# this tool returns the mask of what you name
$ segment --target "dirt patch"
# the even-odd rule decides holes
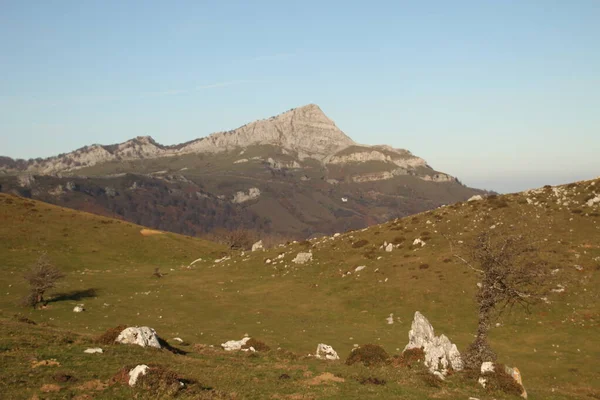
[[[61,390],[61,388],[59,385],[53,384],[45,384],[39,389],[44,393],[46,393],[57,392]]]
[[[337,377],[331,373],[327,372],[326,372],[311,379],[305,382],[310,386],[325,384],[333,382],[345,382],[345,378]]]
[[[60,366],[60,363],[58,362],[54,359],[50,359],[48,360],[36,361],[32,361],[32,365],[31,368],[34,369],[38,367],[45,366]]]
[[[159,235],[164,234],[164,232],[156,230],[148,229],[141,229],[140,232],[142,235],[143,236],[148,236]]]

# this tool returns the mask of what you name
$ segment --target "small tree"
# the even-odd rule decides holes
[[[488,333],[493,322],[505,310],[510,310],[515,305],[521,306],[528,311],[530,305],[537,301],[545,290],[543,283],[545,276],[544,262],[540,259],[536,249],[521,235],[504,235],[498,232],[488,231],[479,235],[468,248],[466,258],[456,255],[462,261],[479,274],[481,280],[478,284],[479,289],[476,296],[478,307],[478,325],[475,339],[467,349],[464,359],[466,368],[478,369],[483,361],[496,361],[496,355],[488,343]]]
[[[30,287],[30,294],[24,298],[24,304],[30,306],[34,307],[38,304],[44,302],[44,295],[46,291],[56,286],[57,281],[65,277],[65,274],[52,264],[49,260],[46,254],[42,254],[31,268],[25,273],[24,277]]]

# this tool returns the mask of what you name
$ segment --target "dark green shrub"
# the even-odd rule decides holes
[[[247,341],[245,345],[242,346],[242,349],[250,349],[250,347],[254,348],[257,352],[265,352],[270,351],[270,347],[263,342],[253,338],[251,338],[251,339]]]
[[[381,346],[372,344],[365,344],[353,350],[350,354],[346,360],[346,365],[352,365],[356,363],[361,363],[366,366],[371,366],[379,364],[384,362],[389,359],[389,355]]]
[[[360,248],[368,244],[369,242],[368,240],[362,239],[357,241],[352,244],[352,248]]]

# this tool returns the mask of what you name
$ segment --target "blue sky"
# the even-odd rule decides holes
[[[600,176],[600,0],[586,0],[322,1],[173,1],[169,2],[95,1],[0,1],[0,155],[23,158],[53,155],[93,143],[112,144],[140,135],[150,135],[163,144],[174,144],[226,130],[306,104],[317,103],[352,139],[365,144],[387,144],[408,149],[427,160],[434,168],[457,176],[468,185],[506,192]]]

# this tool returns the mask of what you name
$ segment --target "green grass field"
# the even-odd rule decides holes
[[[511,398],[501,393],[489,393],[459,373],[434,386],[418,370],[387,366],[368,368],[304,358],[321,343],[332,345],[344,359],[355,344],[378,343],[392,355],[399,354],[407,342],[413,314],[419,310],[432,322],[437,334],[445,333],[463,352],[472,339],[477,324],[475,300],[477,276],[454,256],[480,231],[494,229],[508,233],[523,233],[534,240],[538,258],[547,261],[549,270],[557,270],[547,283],[548,289],[564,287],[564,291],[551,292],[527,313],[519,309],[501,316],[489,338],[502,363],[520,368],[530,399],[567,399],[600,398],[600,346],[598,342],[600,263],[600,223],[598,206],[588,207],[586,201],[600,191],[600,180],[587,182],[453,205],[363,230],[252,253],[229,252],[217,244],[169,233],[142,235],[140,226],[7,195],[0,195],[0,311],[2,319],[0,327],[1,393],[8,398],[69,398],[86,394],[90,398],[153,398],[119,384],[99,390],[76,389],[84,383],[95,380],[106,382],[125,365],[154,362],[162,364],[199,383],[180,396],[191,398],[442,398]],[[185,356],[154,350],[111,345],[100,355],[83,354],[96,335],[119,324],[151,326],[167,341],[179,336],[188,343]],[[34,310],[20,307],[17,302],[28,292],[21,275],[43,252],[68,275],[52,293],[47,308]],[[282,350],[248,357],[247,353],[229,354],[217,349],[221,342],[240,338],[246,333]],[[52,383],[57,372],[73,374],[78,382],[62,382],[58,393],[40,393],[41,386]],[[309,380],[326,371],[345,380],[312,385]],[[298,252],[312,250],[314,261],[300,266],[290,262]],[[31,360],[57,359],[61,366],[31,368]],[[357,381],[370,376],[386,380],[386,385],[363,385]],[[386,241],[399,244],[390,254],[379,247]],[[17,313],[36,322],[36,326],[14,321]],[[74,314],[73,307],[83,302],[86,312]],[[426,246],[411,246],[415,238],[425,238]],[[195,344],[214,345],[214,349],[193,350]],[[162,279],[152,278],[155,268],[166,274]],[[396,323],[388,325],[385,318],[392,312]],[[352,246],[361,239],[368,243],[361,247]],[[214,262],[229,253],[230,259]],[[285,372],[291,379],[278,379]],[[367,266],[357,274],[356,266]],[[188,269],[190,262],[203,258]]]

